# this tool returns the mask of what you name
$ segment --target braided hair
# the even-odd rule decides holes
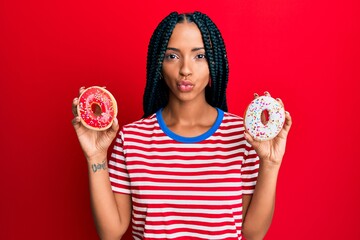
[[[143,117],[146,117],[154,113],[159,109],[167,105],[169,98],[169,90],[162,76],[162,66],[164,57],[170,37],[176,24],[186,21],[190,23],[193,22],[197,25],[201,33],[204,44],[206,56],[208,63],[211,81],[211,86],[207,86],[205,90],[205,96],[207,101],[211,106],[219,108],[227,112],[226,90],[228,79],[229,69],[225,46],[223,39],[219,30],[208,16],[199,12],[180,14],[176,12],[172,12],[159,23],[152,36],[148,45],[147,66],[147,79],[143,99],[143,109],[144,113]]]

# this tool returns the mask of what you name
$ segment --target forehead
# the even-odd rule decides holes
[[[185,22],[183,23],[178,23],[176,24],[171,36],[169,40],[168,47],[179,47],[185,45],[190,45],[194,47],[203,47],[203,42],[200,30],[199,29],[196,24],[192,22],[192,23]]]

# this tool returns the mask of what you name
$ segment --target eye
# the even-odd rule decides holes
[[[205,54],[197,54],[196,57],[198,59],[205,59],[206,58]]]
[[[170,53],[165,55],[165,59],[172,60],[173,59],[177,59],[178,57],[176,54]]]

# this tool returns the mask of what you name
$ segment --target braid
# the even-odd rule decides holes
[[[172,32],[176,24],[178,16],[177,12],[173,12],[160,22],[153,34],[150,40],[148,48],[147,65],[147,81],[143,98],[143,105],[144,117],[148,116],[156,111],[160,108],[165,106],[168,100],[168,89],[164,81],[160,78],[162,78],[161,70],[162,72],[162,64],[167,45],[170,38]]]
[[[229,71],[225,45],[223,39],[219,30],[210,18],[206,15],[196,11],[193,15],[194,17],[194,21],[198,26],[202,34],[205,47],[206,55],[207,56],[212,84],[211,88],[207,92],[206,98],[210,105],[217,107],[227,112],[226,90],[228,79]]]
[[[193,20],[198,27],[202,35],[203,40],[205,49],[206,57],[208,63],[210,74],[210,78],[212,79],[216,79],[216,71],[214,61],[214,52],[212,46],[212,42],[210,38],[210,31],[209,33],[208,28],[205,24],[203,19],[204,15],[196,11],[193,15]],[[216,87],[216,82],[212,81],[212,88],[206,88],[206,94],[205,92],[207,102],[212,105],[214,105],[211,103],[215,102],[215,98],[214,100],[215,95],[213,95],[212,91],[217,88]]]
[[[146,117],[154,113],[159,109],[167,105],[169,97],[169,90],[165,82],[162,78],[162,65],[167,46],[173,30],[176,24],[184,21],[193,22],[197,25],[201,33],[204,44],[206,56],[209,68],[211,81],[211,87],[206,87],[205,92],[207,102],[214,107],[217,107],[227,112],[226,92],[229,70],[224,41],[219,30],[209,17],[203,13],[197,12],[190,14],[183,14],[179,15],[177,12],[173,12],[161,21],[155,30],[151,38],[148,46],[147,65],[147,78],[145,90],[143,98],[143,107],[144,113],[143,117]]]

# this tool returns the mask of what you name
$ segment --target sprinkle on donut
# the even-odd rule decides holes
[[[100,131],[108,129],[111,125],[113,121],[117,114],[117,104],[115,99],[111,93],[105,89],[101,87],[94,86],[86,89],[84,91],[79,97],[78,114],[80,116],[82,124],[87,128]]]
[[[255,139],[260,141],[264,141],[269,140],[277,136],[281,130],[285,121],[285,112],[283,106],[277,101],[273,98],[269,96],[262,96],[253,100],[248,107],[245,116],[245,128],[248,133]],[[261,120],[261,116],[263,111],[267,111],[269,116],[268,121],[264,124]]]

